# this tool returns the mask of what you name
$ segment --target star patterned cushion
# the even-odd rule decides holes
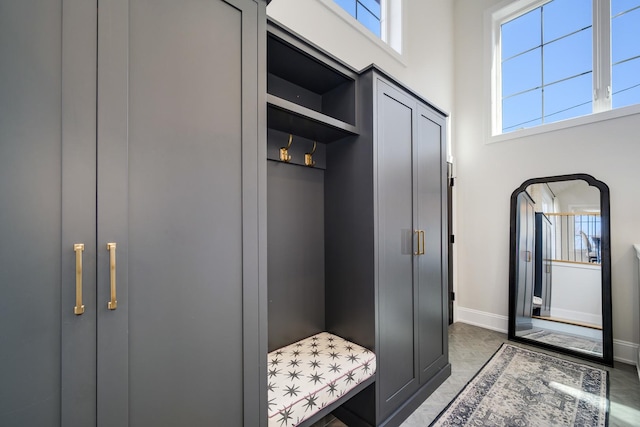
[[[295,426],[338,399],[361,382],[374,375],[376,367],[376,358],[374,353],[367,349],[330,333],[323,332],[268,353],[268,407],[269,427],[286,427]]]

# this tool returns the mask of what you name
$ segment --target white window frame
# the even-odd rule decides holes
[[[485,14],[485,52],[489,52],[486,58],[488,74],[487,102],[489,106],[487,121],[489,127],[487,143],[504,141],[547,132],[626,116],[640,113],[640,104],[612,109],[611,96],[611,44],[610,40],[611,32],[610,0],[593,0],[593,79],[594,83],[593,96],[593,108],[591,114],[508,132],[502,134],[502,123],[501,28],[502,24],[541,6],[552,0],[507,0],[488,10]]]

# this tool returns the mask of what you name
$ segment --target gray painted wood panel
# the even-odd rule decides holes
[[[242,237],[243,253],[243,394],[243,425],[265,426],[267,422],[267,307],[267,216],[266,123],[266,5],[264,0],[234,0],[228,3],[242,11],[242,65],[242,125],[243,156],[242,175],[242,207],[243,229]]]
[[[0,198],[1,204],[0,235],[2,239],[0,278],[3,290],[0,306],[3,320],[0,324],[0,332],[2,353],[0,367],[0,424],[8,426],[43,426],[52,422],[60,424],[60,344],[61,270],[62,248],[60,235],[62,155],[61,122],[61,2],[52,2],[44,8],[22,3],[3,2],[0,17],[0,52],[3,62],[0,83]]]
[[[0,337],[0,426],[72,426],[87,425],[95,420],[95,298],[93,291],[95,284],[95,183],[95,41],[95,5],[70,2],[51,1],[44,3],[3,1],[0,5],[0,54],[3,64],[0,68],[0,236],[4,244],[0,254],[0,283],[2,287]],[[84,243],[84,315],[74,314],[76,284],[74,243]]]
[[[327,146],[327,170],[325,174],[326,272],[326,323],[329,331],[373,350],[376,346],[376,309],[374,244],[375,234],[374,222],[375,168],[373,141],[373,92],[371,88],[371,73],[359,78],[358,122],[361,126],[361,136],[346,138]]]
[[[97,26],[96,1],[66,0],[63,5],[62,62],[62,123],[63,153],[62,192],[62,295],[61,318],[63,327],[61,371],[62,375],[61,426],[82,427],[94,425],[97,413],[96,402],[96,324],[97,320],[96,299],[96,78],[96,41]],[[75,257],[72,249],[75,243],[82,243],[86,246],[83,255],[83,302],[86,311],[80,316],[74,314],[75,298],[74,278],[67,279],[75,271]]]
[[[129,153],[129,420],[132,425],[204,425],[223,421],[228,424],[241,424],[243,417],[243,347],[242,146],[242,12],[224,2],[216,1],[161,2],[137,0],[130,2]]]
[[[98,184],[98,235],[99,321],[98,416],[100,425],[265,425],[266,414],[266,342],[260,325],[266,320],[264,282],[266,244],[262,217],[266,216],[265,188],[259,181],[264,181],[264,118],[264,89],[264,44],[259,43],[260,30],[264,38],[264,4],[251,0],[170,1],[114,0],[100,7],[99,61]],[[111,240],[117,243],[118,309],[111,311],[105,308],[109,290],[108,253],[102,246]]]
[[[447,272],[445,268],[447,260],[445,249],[447,244],[446,207],[446,167],[444,147],[445,119],[421,106],[417,108],[416,139],[414,146],[417,167],[415,173],[416,182],[417,228],[424,230],[423,255],[417,256],[418,268],[418,311],[420,380],[421,384],[428,382],[446,364],[447,344],[446,326],[448,317],[445,303],[447,299],[446,291],[448,283],[446,277]]]
[[[379,402],[379,411],[383,419],[417,388],[417,352],[414,344],[416,337],[414,299],[414,245],[413,218],[414,214],[413,195],[414,190],[412,165],[413,161],[413,103],[398,91],[379,81],[377,96],[378,178],[378,264],[379,274],[378,283],[379,338],[377,349],[379,372],[378,380]]]
[[[325,261],[324,182],[324,171],[295,165],[269,161],[267,178],[268,184],[268,284],[269,352],[319,332],[325,330]]]
[[[98,15],[97,146],[97,295],[96,309],[98,315],[97,334],[97,426],[126,426],[129,422],[129,385],[128,331],[129,327],[128,238],[128,139],[129,31],[129,0],[101,1]],[[108,310],[107,304],[110,300],[110,255],[106,243],[116,243],[116,270],[117,310]]]

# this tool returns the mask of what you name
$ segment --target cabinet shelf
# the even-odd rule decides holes
[[[296,135],[323,143],[328,143],[352,135],[357,135],[356,110],[355,106],[357,73],[309,42],[294,35],[271,20],[268,27],[267,48],[267,122],[269,128]]]
[[[355,126],[284,99],[268,94],[267,97],[267,116],[268,124],[270,128],[290,133],[321,142],[328,143],[358,133]]]

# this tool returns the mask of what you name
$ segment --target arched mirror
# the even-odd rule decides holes
[[[585,173],[529,179],[511,194],[510,259],[510,284],[509,339],[547,348],[613,366],[613,346],[611,304],[611,283],[609,190],[606,184]]]

